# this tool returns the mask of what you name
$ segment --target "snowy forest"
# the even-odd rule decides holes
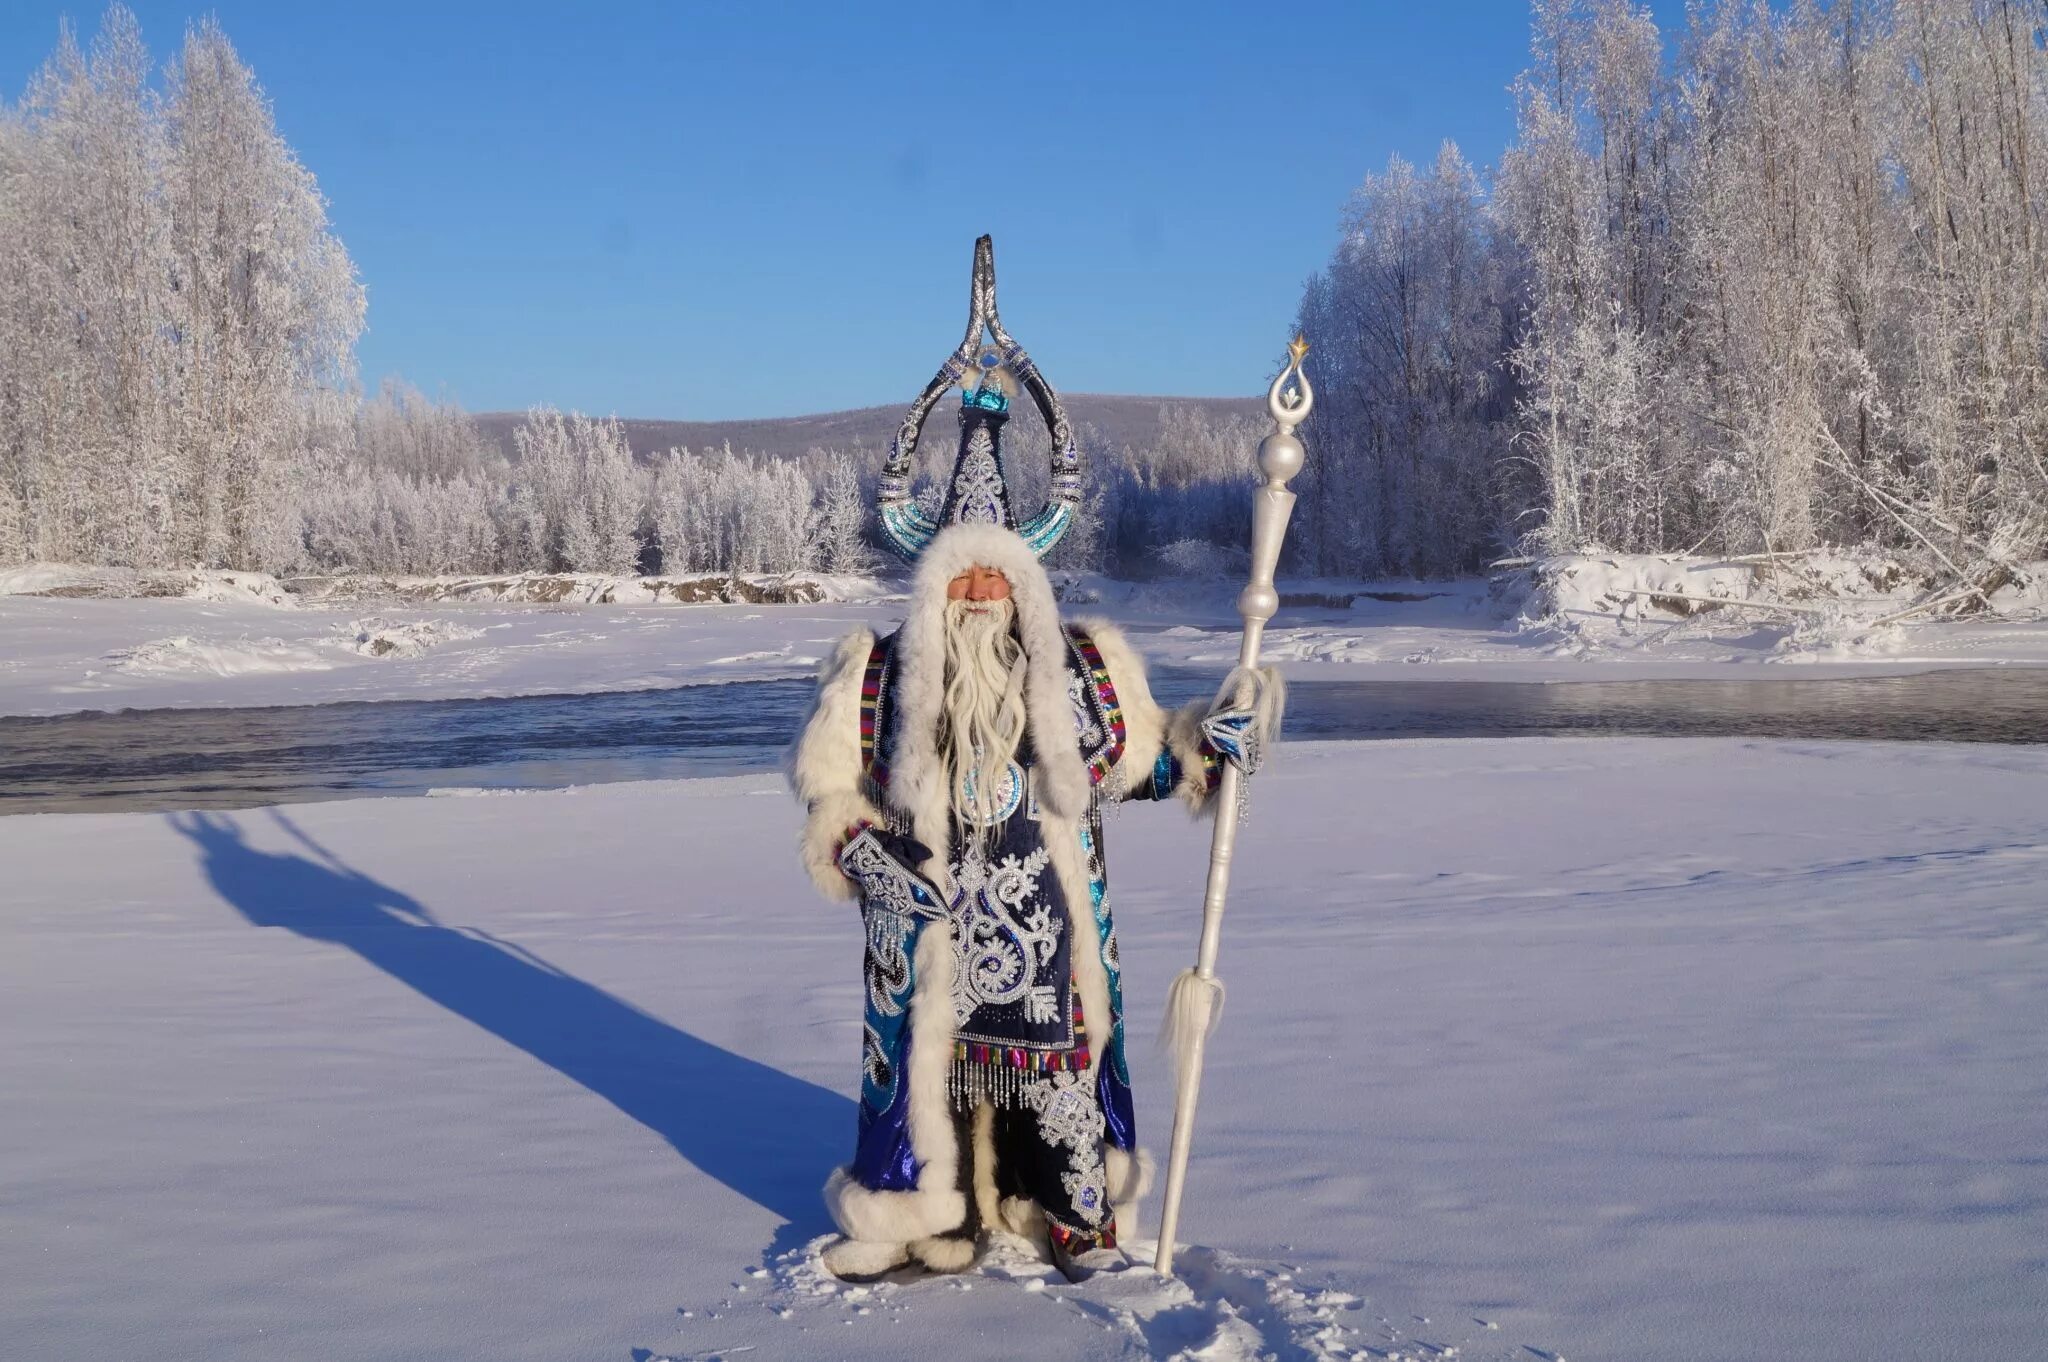
[[[1297,313],[1318,391],[1290,568],[1343,577],[1469,573],[1504,555],[1584,550],[1770,554],[1828,545],[1885,549],[1988,590],[2019,562],[2048,552],[2047,236],[2034,152],[2048,147],[2048,55],[2041,9],[2004,0],[1704,0],[1674,35],[1626,0],[1542,0],[1534,7],[1530,65],[1513,87],[1517,135],[1496,167],[1475,167],[1450,143],[1427,168],[1395,158],[1350,196],[1329,264],[1308,281]],[[311,174],[280,136],[260,86],[215,22],[197,23],[159,71],[131,14],[116,6],[87,45],[67,35],[0,126],[0,559],[306,572],[867,571],[879,565],[865,507],[881,450],[815,450],[797,459],[730,450],[632,451],[617,421],[535,407],[502,451],[457,407],[392,380],[365,394],[354,371],[366,295]],[[1225,571],[1242,559],[1254,426],[1171,406],[1145,447],[1110,447],[1084,427],[1092,499],[1053,565],[1140,575]],[[1012,425],[1013,471],[1043,478],[1042,431]],[[951,462],[951,430],[935,419],[923,452],[928,473]]]
[[[1312,565],[1327,572],[1440,574],[1475,568],[1497,553],[1565,551],[1791,553],[1823,545],[1879,547],[1985,591],[2048,548],[2048,394],[2042,368],[2048,309],[2048,161],[2048,61],[2041,6],[2001,0],[1856,0],[1697,4],[1674,36],[1624,0],[1538,0],[1530,66],[1516,84],[1517,138],[1494,170],[1475,169],[1449,144],[1427,169],[1395,160],[1355,191],[1333,259],[1305,290],[1299,324],[1317,345],[1318,406],[1306,433],[1323,494],[1303,499]]]
[[[502,452],[460,408],[394,380],[367,394],[357,388],[353,349],[365,323],[366,296],[313,178],[280,136],[261,88],[216,22],[195,24],[158,80],[134,15],[115,6],[87,46],[66,35],[18,104],[0,111],[0,502],[0,564],[33,560],[115,565],[434,575],[502,571],[870,571],[883,562],[869,537],[868,494],[882,451],[817,449],[798,459],[742,451],[673,449],[636,458],[617,421],[536,406]],[[1065,566],[1201,567],[1230,560],[1252,430],[1248,422],[1212,421],[1195,407],[1163,409],[1158,442],[1141,448],[1091,446],[1098,474],[1083,524],[1059,551]],[[1021,421],[1012,427],[1013,461],[1022,480],[1044,479],[1045,435]],[[935,419],[922,454],[929,473],[951,466],[951,432]],[[1181,494],[1206,478],[1219,495]]]

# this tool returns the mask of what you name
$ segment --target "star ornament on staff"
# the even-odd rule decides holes
[[[1171,1274],[1206,1043],[1222,1011],[1223,985],[1215,970],[1236,834],[1242,821],[1245,781],[1259,762],[1258,742],[1245,741],[1230,755],[1215,795],[1219,812],[1214,826],[1196,964],[1174,979],[1169,995],[1165,1032],[1174,1058],[1177,1087],[1174,1119],[1155,1266],[1160,1274]],[[1271,707],[1262,691],[1272,684],[1257,666],[1263,630],[1279,606],[1273,577],[1296,496],[1286,485],[1304,466],[1307,451],[1294,432],[1312,410],[1314,393],[1302,366],[1309,347],[1299,334],[1289,347],[1289,361],[1268,389],[1268,409],[1276,427],[1259,445],[1258,463],[1265,480],[1253,495],[1250,579],[1237,600],[1243,626],[1238,665],[1224,682],[1218,698],[1236,696],[1233,711],[1254,713]],[[1211,733],[1215,746],[1230,753],[1231,733]],[[1258,724],[1243,725],[1246,736],[1259,732]]]

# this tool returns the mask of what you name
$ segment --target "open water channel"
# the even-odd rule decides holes
[[[802,719],[811,681],[791,679],[628,692],[446,701],[401,701],[251,709],[163,709],[0,720],[0,813],[225,808],[375,794],[419,794],[438,787],[551,788],[595,782],[733,773],[774,768]],[[1626,735],[2048,743],[2048,669],[2011,668],[1848,679],[1522,683],[1471,681],[1298,681],[1291,688],[1286,736],[1311,739],[1460,738],[1554,735]],[[1161,701],[1180,702],[1211,690],[1215,676],[1162,669],[1152,679]]]

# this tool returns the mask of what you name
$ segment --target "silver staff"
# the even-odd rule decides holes
[[[1243,772],[1236,762],[1225,763],[1214,798],[1216,810],[1197,962],[1175,979],[1170,992],[1168,1026],[1176,1058],[1177,1097],[1155,1267],[1162,1274],[1170,1274],[1207,1038],[1220,1012],[1223,989],[1215,969],[1237,826]],[[1313,390],[1301,366],[1309,346],[1299,335],[1289,347],[1290,361],[1269,387],[1268,407],[1277,428],[1260,442],[1257,461],[1266,480],[1254,493],[1250,581],[1237,600],[1243,628],[1237,672],[1224,684],[1227,692],[1245,683],[1255,695],[1258,656],[1264,627],[1279,607],[1273,577],[1296,496],[1285,486],[1303,467],[1306,451],[1294,432],[1312,410]]]

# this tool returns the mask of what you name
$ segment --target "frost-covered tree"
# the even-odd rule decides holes
[[[29,557],[27,527],[22,500],[14,488],[4,482],[0,482],[0,566],[21,563]]]
[[[862,570],[857,529],[852,543],[821,528],[831,516],[843,527],[865,521],[865,508],[854,518],[847,485],[822,498],[801,461],[737,454],[728,445],[716,451],[671,450],[658,464],[647,515],[661,546],[663,571],[783,572],[824,567],[836,571]],[[821,450],[811,461],[828,470],[846,466],[846,456],[828,457]]]
[[[1138,576],[1175,571],[1172,560],[1160,556],[1165,547],[1184,540],[1199,540],[1241,550],[1247,542],[1255,449],[1261,432],[1256,422],[1242,418],[1214,419],[1194,404],[1170,403],[1160,406],[1158,433],[1141,445],[1110,449],[1095,431],[1083,432],[1092,451],[1087,489],[1072,529],[1048,563],[1061,568],[1106,570],[1114,566]]]
[[[1901,0],[1892,16],[1895,117],[1886,146],[1904,189],[1902,213],[1908,241],[1914,345],[1901,359],[1902,399],[1892,404],[1896,453],[1884,482],[1914,509],[1915,528],[1987,582],[2011,572],[2014,559],[2041,552],[2048,537],[2048,404],[2043,375],[2044,326],[2048,326],[2048,196],[2041,161],[2048,134],[2048,40],[2041,9],[2004,0]]]
[[[637,536],[643,499],[638,484],[630,448],[616,417],[594,420],[577,413],[570,422],[570,441],[579,475],[579,491],[583,515],[578,525],[587,526],[587,540],[579,538],[576,551],[565,555],[570,570],[629,574],[635,570],[640,552]]]
[[[660,551],[662,572],[677,574],[702,566],[710,533],[705,500],[706,488],[700,462],[681,449],[671,449],[658,461],[649,517]]]
[[[306,561],[314,570],[417,574],[489,572],[519,564],[507,466],[458,405],[431,401],[407,385],[388,382],[374,399],[355,404],[335,430],[332,417],[313,421],[328,437],[308,450],[294,494]]]
[[[816,520],[817,566],[825,571],[843,574],[863,573],[873,570],[877,558],[864,537],[871,510],[852,456],[826,456],[823,451],[813,451],[812,465],[823,463],[823,473],[818,483]]]
[[[1499,550],[1503,535],[1493,495],[1492,466],[1508,409],[1507,380],[1498,356],[1506,328],[1507,278],[1486,217],[1478,176],[1448,142],[1426,174],[1396,156],[1384,174],[1369,175],[1347,205],[1342,240],[1327,269],[1305,296],[1298,326],[1313,337],[1318,404],[1307,433],[1318,451],[1305,486],[1313,498],[1300,555],[1321,572],[1431,574],[1465,571]]]
[[[348,381],[363,302],[345,253],[328,231],[317,187],[277,134],[260,91],[215,24],[193,27],[159,94],[135,17],[116,5],[87,51],[61,29],[56,52],[0,122],[0,418],[0,477],[20,504],[25,552],[42,557],[138,565],[290,566],[302,550],[294,496],[323,397]]]
[[[5,314],[6,364],[0,364],[7,472],[24,504],[29,552],[39,557],[146,564],[162,561],[172,534],[166,434],[173,369],[163,327],[169,305],[168,222],[162,191],[165,151],[161,104],[149,85],[150,62],[132,14],[113,8],[88,52],[80,49],[67,28],[8,122],[0,211],[8,235],[0,265],[0,312]]]
[[[758,464],[737,465],[731,470],[736,482],[733,569],[747,571],[783,571],[809,569],[818,564],[813,490],[807,477],[793,462],[768,459]]]
[[[1532,64],[1517,83],[1518,134],[1484,194],[1424,196],[1421,176],[1397,164],[1355,195],[1332,266],[1310,282],[1300,308],[1319,391],[1299,545],[1324,570],[1423,570],[1451,544],[1472,544],[1443,506],[1424,472],[1481,451],[1454,486],[1490,484],[1492,535],[1543,549],[1778,551],[1859,542],[1902,551],[1979,593],[2048,550],[2047,204],[2039,161],[2048,129],[2048,14],[2012,0],[1701,0],[1672,44],[1632,0],[1539,0],[1532,10]],[[1415,322],[1461,312],[1427,291],[1432,242],[1490,236],[1503,305],[1450,370],[1484,378],[1485,404],[1512,417],[1432,447],[1415,366],[1460,350]]]
[[[1644,416],[1659,404],[1660,348],[1667,307],[1668,215],[1663,211],[1668,147],[1661,106],[1658,37],[1650,17],[1624,0],[1601,0],[1584,8],[1567,0],[1541,0],[1533,7],[1533,65],[1518,84],[1518,143],[1503,159],[1499,177],[1500,218],[1523,252],[1527,293],[1520,333],[1507,358],[1523,389],[1517,451],[1533,465],[1540,492],[1537,523],[1524,526],[1544,547],[1639,546],[1664,539],[1674,488],[1655,474],[1665,447],[1661,430]]]
[[[558,409],[545,405],[532,408],[513,436],[517,455],[515,476],[526,493],[524,513],[528,526],[527,535],[538,557],[520,566],[541,570],[565,569],[571,557],[593,554],[595,539],[581,496],[581,477],[567,419]]]
[[[279,522],[289,496],[288,458],[301,444],[307,401],[315,389],[345,384],[353,373],[353,348],[364,322],[365,298],[345,251],[328,229],[324,203],[313,178],[277,133],[267,100],[215,21],[208,19],[188,29],[181,53],[168,72],[166,190],[173,236],[174,331],[183,381],[176,425],[192,515],[181,546],[186,554],[213,565],[285,566],[296,553]]]
[[[467,412],[454,402],[432,400],[415,387],[396,378],[387,378],[373,397],[359,403],[354,414],[354,458],[360,462],[418,477],[444,479],[462,475],[478,476],[502,462],[498,452]]]
[[[640,532],[647,499],[623,430],[616,418],[593,419],[581,413],[563,414],[553,407],[534,407],[513,436],[519,458],[510,474],[521,491],[511,505],[518,566],[535,569],[619,573],[635,572],[641,555]]]

